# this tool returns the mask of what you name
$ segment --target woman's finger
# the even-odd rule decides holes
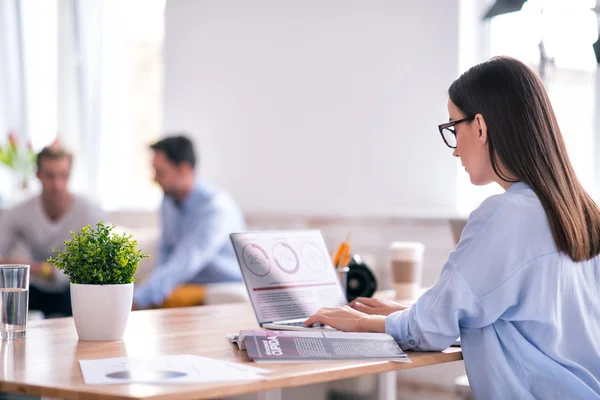
[[[378,311],[378,309],[362,304],[364,303],[356,302],[353,307],[355,309],[361,312],[368,314],[376,314]]]
[[[306,326],[310,326],[317,322],[318,322],[319,315],[318,313],[310,317],[306,320],[305,319],[304,323]]]
[[[311,326],[317,323],[318,323],[322,325],[328,325],[327,322],[330,318],[322,314],[315,314],[307,319],[304,323],[307,326]]]
[[[319,311],[307,319],[304,323],[307,327],[316,323],[323,323],[324,317],[325,319],[325,314],[329,312],[330,311],[326,308],[321,308]]]
[[[354,302],[358,302],[371,307],[375,307],[381,305],[381,302],[377,299],[370,298],[364,297],[360,297],[356,299],[355,298]]]

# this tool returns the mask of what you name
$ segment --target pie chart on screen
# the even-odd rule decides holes
[[[242,251],[243,261],[246,268],[253,274],[259,276],[266,276],[269,272],[271,267],[271,263],[269,258],[265,250],[256,244],[250,243],[245,246]]]
[[[272,255],[276,265],[284,272],[288,274],[295,274],[298,270],[300,265],[298,257],[295,252],[291,246],[283,242],[277,242],[273,248]]]
[[[324,252],[318,245],[310,241],[306,241],[308,242],[303,243],[301,249],[301,253],[302,259],[307,266],[312,270],[316,272],[324,272],[329,262]]]

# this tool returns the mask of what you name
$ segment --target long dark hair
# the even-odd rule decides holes
[[[496,57],[473,67],[459,77],[449,88],[449,98],[466,116],[482,115],[487,125],[489,154],[494,172],[504,181],[512,181],[507,177],[511,175],[530,186],[539,198],[547,216],[557,248],[568,255],[575,261],[583,261],[594,257],[600,253],[600,209],[583,188],[576,175],[570,162],[556,118],[543,84],[534,72],[522,62],[509,57]],[[502,164],[508,171],[500,170]]]

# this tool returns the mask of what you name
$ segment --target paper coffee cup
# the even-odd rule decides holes
[[[408,242],[394,241],[389,246],[391,257],[392,259],[401,260],[408,260],[422,262],[424,253],[425,247],[422,242]]]
[[[425,247],[421,242],[394,242],[390,244],[391,266],[392,277],[397,299],[413,300],[418,297],[422,282],[423,259]]]

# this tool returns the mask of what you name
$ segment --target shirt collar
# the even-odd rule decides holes
[[[173,200],[173,204],[181,211],[187,211],[194,206],[198,197],[202,195],[203,190],[202,185],[198,182],[196,182],[192,190],[189,195],[185,198],[183,202],[178,203]]]
[[[521,181],[510,184],[512,185],[505,191],[510,192],[514,192],[519,191],[525,189],[529,189],[529,186],[525,183]]]

